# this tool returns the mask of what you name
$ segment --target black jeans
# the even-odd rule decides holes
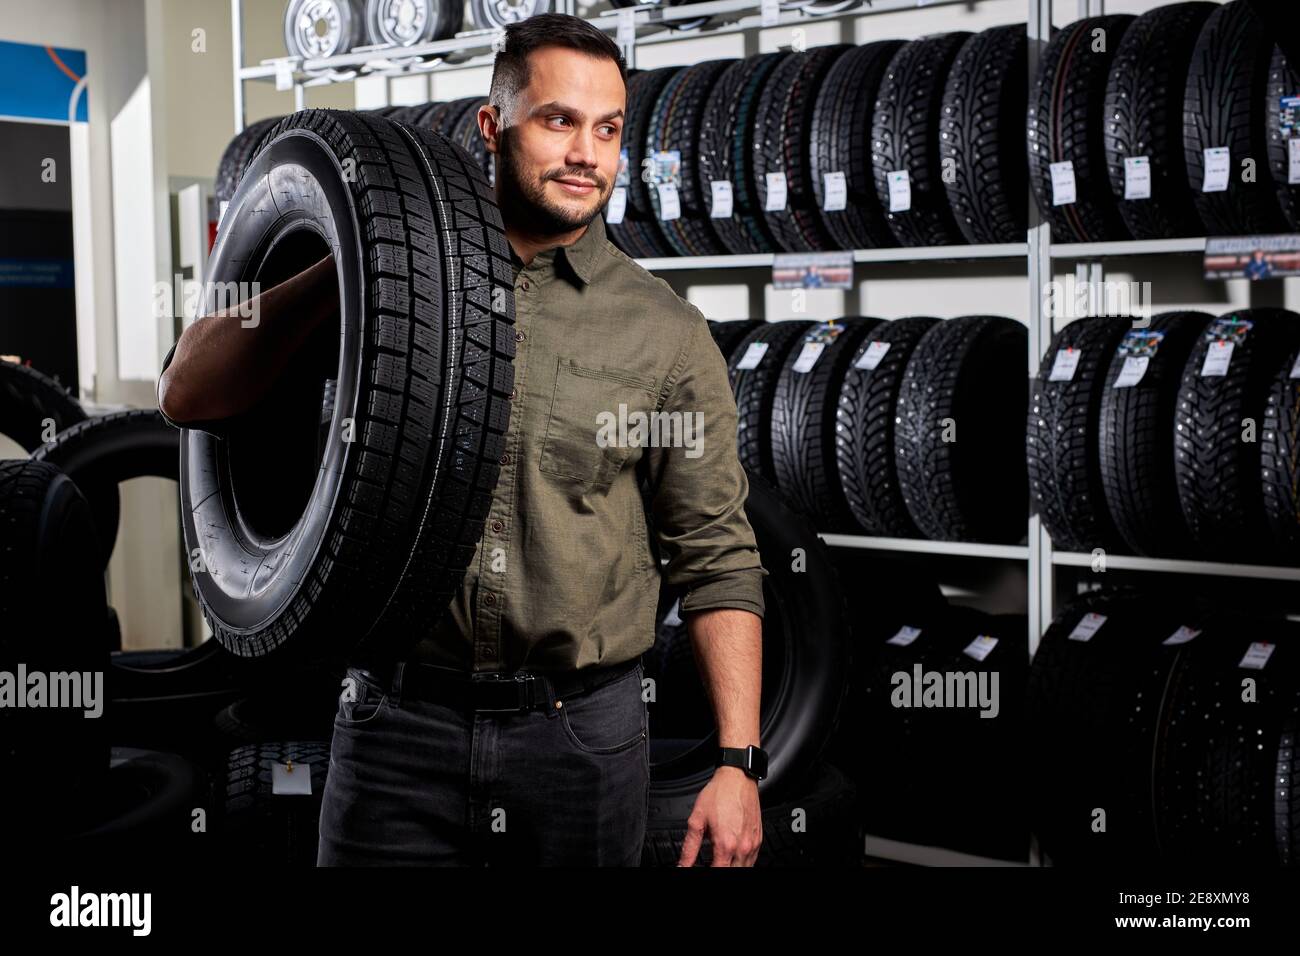
[[[340,698],[321,810],[318,865],[401,865],[638,866],[649,808],[648,706],[641,697],[643,666],[640,662],[624,675],[588,693],[562,700],[562,706],[515,712],[471,712],[421,700],[399,699],[400,675],[386,688],[353,667],[347,673],[356,683],[356,701]]]

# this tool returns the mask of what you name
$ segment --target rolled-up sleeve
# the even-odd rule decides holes
[[[737,410],[729,382],[726,363],[711,336],[702,312],[682,301],[691,314],[690,327],[668,383],[662,412],[682,415],[682,433],[693,437],[693,447],[654,447],[647,449],[652,480],[652,507],[656,537],[667,562],[664,573],[668,583],[681,591],[681,612],[718,608],[738,608],[764,616],[763,578],[769,573],[762,566],[754,534],[744,510],[750,485],[737,453]],[[688,419],[695,431],[686,431]]]

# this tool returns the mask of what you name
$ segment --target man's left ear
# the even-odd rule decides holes
[[[484,133],[483,137],[487,150],[494,155],[497,151],[497,141],[500,130],[500,116],[498,108],[488,104],[487,108],[492,112],[493,120],[490,127],[491,135]]]

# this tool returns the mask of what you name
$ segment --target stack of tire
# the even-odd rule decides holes
[[[629,79],[627,120],[624,127],[625,169],[645,172],[619,181],[624,194],[606,210],[611,239],[631,256],[713,255],[1020,241],[1025,232],[1023,120],[1027,86],[1024,26],[1006,26],[976,34],[952,33],[909,42],[883,40],[858,47],[839,45],[639,72]]]
[[[1300,315],[1275,308],[1234,311],[1217,318],[1198,312],[1165,312],[1138,326],[1126,318],[1088,318],[1070,322],[1052,340],[1033,385],[1026,442],[1032,502],[1058,549],[1072,551],[1125,551],[1139,555],[1290,564],[1300,561],[1300,463]]]
[[[947,320],[916,316],[890,321],[855,316],[824,323],[798,321],[713,323],[715,339],[728,363],[738,414],[738,451],[749,471],[773,483],[793,507],[809,516],[820,532],[1011,544],[1024,538],[1026,527],[1026,476],[1020,467],[1022,436],[1013,421],[1027,405],[1022,376],[1027,332],[1020,322],[997,316],[966,316]]]
[[[1088,593],[1059,615],[1043,638],[1031,666],[1026,711],[1029,740],[1026,756],[1034,830],[1046,857],[1054,864],[1069,866],[1163,863],[1261,866],[1296,865],[1300,851],[1300,775],[1295,758],[1300,707],[1300,633],[1295,624],[1245,607],[1215,608],[1177,592],[1114,590]]]
[[[1042,55],[1031,95],[1027,127],[1030,177],[1037,203],[1056,240],[1070,242],[1267,233],[1300,230],[1300,185],[1288,181],[1287,136],[1296,134],[1282,124],[1280,98],[1297,92],[1297,78],[1270,29],[1247,0],[1226,3],[1190,2],[1158,7],[1139,17],[1121,14],[1082,19],[1057,32]]]

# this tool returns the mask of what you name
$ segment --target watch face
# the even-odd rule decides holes
[[[760,779],[766,777],[768,769],[768,759],[766,753],[762,749],[752,746],[749,748],[750,764],[756,776]]]

